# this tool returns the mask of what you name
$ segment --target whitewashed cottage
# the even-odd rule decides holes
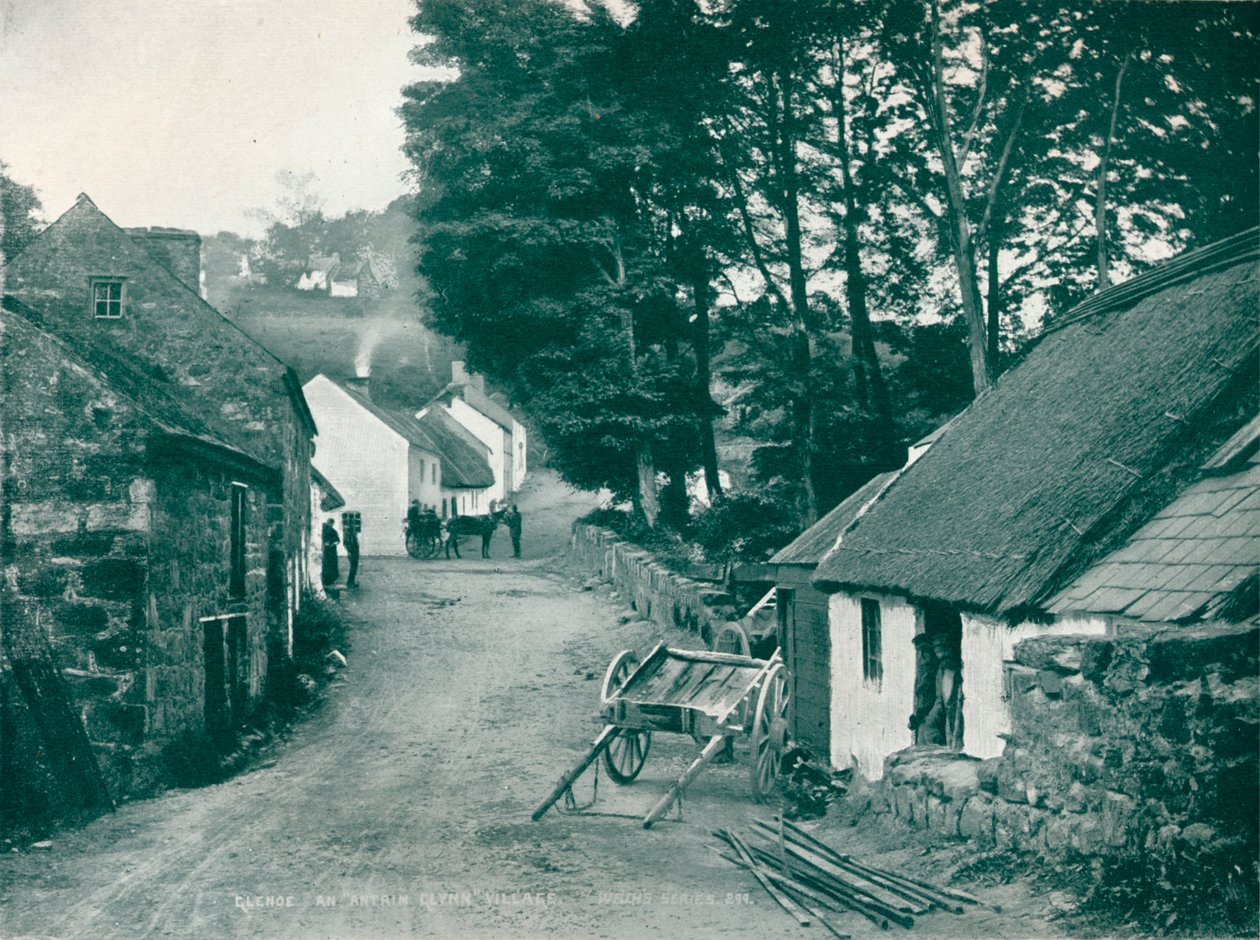
[[[1002,753],[1010,726],[1007,663],[1017,642],[1045,634],[1110,634],[1137,624],[1233,623],[1257,618],[1257,562],[1260,558],[1260,470],[1256,464],[1258,258],[1260,242],[1254,230],[1186,255],[1099,294],[1053,323],[1022,362],[962,414],[922,458],[887,486],[820,563],[812,583],[829,598],[831,684],[830,759],[837,768],[855,766],[868,780],[882,777],[885,757],[912,744],[941,744],[983,759]]]
[[[426,422],[381,408],[371,400],[364,380],[339,382],[318,374],[302,388],[319,429],[313,465],[339,492],[344,504],[337,518],[341,532],[348,521],[359,526],[361,551],[366,555],[405,555],[403,521],[412,499],[427,508],[470,514],[486,513],[492,476],[484,451],[475,442],[432,420]]]

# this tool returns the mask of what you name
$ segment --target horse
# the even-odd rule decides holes
[[[448,524],[449,531],[452,538],[467,535],[479,535],[481,539],[481,558],[490,559],[489,548],[495,530],[501,522],[506,511],[505,507],[488,514],[475,516],[463,515],[452,517]]]

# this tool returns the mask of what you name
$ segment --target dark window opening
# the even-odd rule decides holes
[[[230,568],[229,591],[233,597],[244,597],[246,588],[246,538],[247,518],[246,487],[240,484],[232,484],[231,491],[230,549]]]
[[[863,598],[861,602],[863,669],[864,679],[881,683],[883,674],[882,657],[882,635],[881,612],[879,601],[873,599]]]
[[[124,313],[124,285],[122,279],[92,279],[91,284],[91,296],[93,316],[98,319],[121,319]]]
[[[359,535],[362,531],[361,513],[356,511],[351,512],[343,512],[341,516],[343,536],[351,532]]]
[[[204,694],[204,714],[208,733],[219,745],[223,745],[230,736],[230,724],[226,683],[226,670],[223,620],[214,619],[203,622]]]

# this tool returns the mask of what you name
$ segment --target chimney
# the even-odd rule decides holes
[[[461,360],[452,360],[451,364],[452,382],[456,384],[465,384],[469,382],[469,376],[466,369],[466,363]]]
[[[204,297],[201,252],[202,239],[195,231],[158,227],[126,229],[127,234],[144,248],[158,262],[193,291]]]
[[[485,393],[485,381],[484,376],[480,373],[471,373],[468,378],[469,382],[479,391]]]
[[[344,380],[345,387],[361,395],[371,401],[370,384],[370,377],[366,375],[350,377]]]

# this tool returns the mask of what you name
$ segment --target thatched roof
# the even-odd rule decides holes
[[[1012,617],[1042,610],[1045,600],[1125,540],[1194,481],[1204,460],[1256,413],[1259,238],[1255,230],[1195,252],[1094,297],[1045,333],[1030,354],[960,416],[929,452],[891,485],[818,568],[814,583],[823,590],[866,589],[948,602],[969,609]]]
[[[861,513],[897,475],[899,470],[877,475],[849,496],[769,560],[769,564],[800,565],[817,565],[834,546],[841,533],[858,518]]]
[[[483,488],[493,486],[495,481],[494,474],[488,462],[488,449],[441,407],[432,407],[423,413],[417,422],[436,444],[442,467],[442,482],[444,487]]]

